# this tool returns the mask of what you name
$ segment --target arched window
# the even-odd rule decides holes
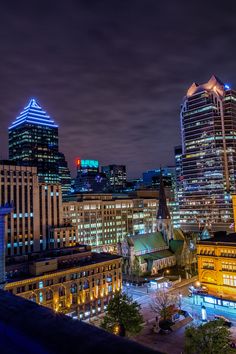
[[[65,288],[62,286],[60,286],[58,292],[59,290],[59,297],[65,296]]]
[[[53,298],[53,291],[51,290],[47,290],[45,296],[47,301],[48,300],[52,300]]]
[[[77,285],[78,284],[74,283],[72,284],[71,285],[71,289],[70,287],[71,294],[73,294],[77,293]]]
[[[85,279],[83,286],[84,289],[88,289],[89,287],[89,282],[86,280]]]

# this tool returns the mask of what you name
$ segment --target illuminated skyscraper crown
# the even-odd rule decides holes
[[[30,100],[28,104],[12,124],[9,128],[9,130],[10,130],[22,124],[27,123],[38,125],[43,125],[56,128],[58,127],[55,123],[53,119],[46,113],[36,101],[35,99],[30,99]]]

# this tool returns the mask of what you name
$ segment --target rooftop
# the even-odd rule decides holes
[[[204,91],[213,91],[217,94],[221,96],[223,96],[225,88],[226,89],[228,89],[226,85],[217,77],[214,75],[212,75],[208,82],[203,84],[198,84],[194,82],[189,88],[187,92],[187,97],[189,97],[195,94],[196,93]]]
[[[33,97],[29,102],[27,106],[25,106],[23,110],[9,128],[9,130],[10,130],[16,127],[25,123],[28,123],[38,125],[43,125],[48,126],[53,128],[57,128],[58,127],[55,123],[53,119],[48,115],[36,101]]]
[[[123,354],[162,354],[158,351],[154,351],[135,342],[115,336],[100,329],[80,321],[75,321],[64,315],[55,313],[51,310],[47,308],[4,291],[0,290],[0,333],[1,353],[16,354],[22,353],[27,354],[84,354],[98,354],[102,353]]]
[[[156,249],[159,249],[165,247],[169,248],[168,247],[165,241],[161,232],[156,232],[154,233],[138,235],[127,237],[127,240],[132,247],[133,244],[134,248],[134,251],[137,252],[151,252]]]
[[[150,253],[140,256],[141,260],[144,261],[151,260],[153,261],[165,258],[170,257],[174,255],[171,251],[166,249],[166,250],[157,251],[157,252]]]
[[[70,269],[72,270],[91,265],[110,261],[120,259],[121,256],[109,254],[110,253],[94,253],[88,250],[83,253],[72,253],[66,256],[68,257],[62,256],[61,258],[57,257],[51,257],[39,258],[33,261],[28,260],[20,262],[14,263],[7,267],[7,282],[9,283],[22,280],[34,278],[35,276],[39,276],[61,272]],[[46,262],[49,264],[35,274],[35,268],[30,268],[31,265],[35,265],[41,262]],[[58,260],[53,270],[50,260]],[[85,257],[75,258],[75,255],[81,255]],[[15,270],[13,269],[15,264]]]
[[[236,233],[227,234],[226,232],[216,232],[213,238],[203,240],[196,242],[199,244],[213,244],[217,243],[226,244],[230,245],[231,244],[235,246],[236,248]]]

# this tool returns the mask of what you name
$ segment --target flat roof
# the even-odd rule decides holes
[[[29,273],[17,273],[14,277],[14,275],[11,277],[7,277],[7,283],[11,284],[10,283],[28,279],[33,279],[36,277],[40,277],[46,275],[53,275],[54,273],[58,273],[63,272],[66,270],[78,270],[78,268],[85,267],[90,265],[94,265],[108,261],[122,259],[122,256],[114,255],[107,253],[91,253],[91,257],[89,259],[85,259],[83,260],[79,259],[76,263],[72,264],[70,262],[66,263],[60,263],[57,268],[57,269],[44,272],[38,275],[34,275]],[[24,262],[29,265],[35,262]],[[38,260],[42,262],[42,259]]]
[[[200,245],[209,244],[215,244],[219,243],[222,244],[226,244],[230,246],[235,246],[236,248],[236,233],[225,234],[227,233],[225,232],[217,232],[212,238],[204,240],[197,241],[197,244],[202,244]]]

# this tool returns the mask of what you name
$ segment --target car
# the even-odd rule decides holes
[[[232,326],[232,322],[228,319],[225,317],[221,315],[215,315],[214,318],[216,320],[221,320],[223,321],[225,326],[230,327]]]

